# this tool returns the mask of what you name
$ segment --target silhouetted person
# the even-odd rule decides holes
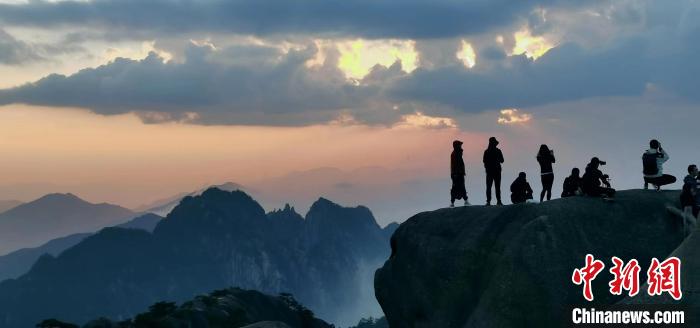
[[[529,199],[533,199],[533,191],[530,185],[527,181],[525,172],[520,172],[519,175],[510,186],[511,196],[511,200],[513,204],[525,203]]]
[[[684,182],[681,194],[681,207],[686,214],[692,214],[692,218],[698,218],[698,214],[700,213],[700,193],[698,180],[699,172],[696,165],[688,165],[688,175],[684,178]]]
[[[570,176],[564,179],[563,190],[561,197],[567,197],[578,196],[584,193],[581,188],[581,183],[580,170],[577,168],[573,168]]]
[[[486,185],[487,205],[491,205],[491,190],[492,184],[495,184],[495,190],[497,202],[497,205],[503,205],[501,199],[501,165],[504,161],[503,155],[500,149],[497,148],[498,142],[494,136],[489,139],[489,144],[483,155],[483,161],[486,172]]]
[[[593,157],[590,162],[586,167],[585,172],[582,178],[581,185],[583,191],[586,195],[600,197],[600,196],[607,197],[613,197],[615,193],[614,189],[610,187],[609,178],[599,170],[599,166],[607,163],[603,161],[600,161],[597,157]]]
[[[681,218],[684,230],[686,236],[696,230],[697,224],[700,219],[700,210],[699,206],[700,194],[698,176],[699,172],[697,166],[693,164],[688,166],[688,175],[685,177],[680,197],[681,209],[678,209],[671,205],[667,205],[667,210],[671,213]]]
[[[540,195],[540,202],[544,202],[543,201],[546,194],[547,200],[551,200],[552,187],[554,180],[554,175],[552,165],[556,161],[553,154],[553,150],[550,150],[546,144],[542,144],[540,148],[537,156],[537,160],[540,166],[541,170],[541,181],[543,189]]]
[[[644,189],[648,189],[648,184],[653,184],[657,191],[661,190],[661,186],[674,183],[677,179],[674,176],[663,173],[663,165],[669,158],[669,156],[661,146],[659,141],[654,139],[650,141],[650,148],[644,152],[642,156],[644,180]]]
[[[453,207],[456,199],[464,199],[465,206],[469,205],[467,193],[465,187],[465,177],[466,173],[465,166],[463,159],[463,155],[462,142],[456,139],[453,143],[453,150],[451,154],[451,178],[452,182],[451,193],[451,203],[450,207]]]

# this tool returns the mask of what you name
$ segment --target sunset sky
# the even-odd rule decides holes
[[[50,192],[72,192],[92,202],[109,202],[135,208],[172,195],[230,181],[242,184],[270,210],[291,202],[303,213],[319,195],[346,205],[366,204],[383,224],[449,204],[449,156],[453,138],[465,141],[468,191],[473,203],[484,203],[484,174],[480,158],[490,136],[498,136],[505,155],[504,191],[520,170],[527,172],[537,193],[541,189],[535,155],[540,144],[547,142],[557,155],[555,194],[560,192],[561,182],[574,166],[582,167],[596,154],[610,163],[605,169],[617,189],[641,188],[641,155],[651,137],[659,139],[672,158],[664,170],[681,178],[688,164],[700,162],[698,137],[700,68],[700,4],[696,1],[639,1],[355,0],[173,1],[167,0],[17,1],[0,0],[0,199],[30,200]]]

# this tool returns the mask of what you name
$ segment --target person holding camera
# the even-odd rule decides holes
[[[554,182],[554,175],[552,165],[556,161],[552,150],[550,150],[546,144],[542,144],[537,155],[537,160],[540,166],[541,170],[541,181],[543,189],[540,195],[540,203],[543,201],[546,194],[547,200],[551,200],[552,187]]]
[[[599,167],[602,165],[606,165],[606,161],[602,161],[597,157],[593,157],[590,162],[586,167],[581,183],[581,188],[586,195],[598,197],[610,198],[614,196],[616,191],[611,186],[609,180],[609,175],[603,174]]]
[[[650,141],[650,148],[643,153],[642,157],[644,181],[644,190],[648,189],[648,185],[651,184],[659,191],[663,185],[671,184],[676,182],[676,177],[668,174],[663,174],[663,165],[669,158],[669,156],[663,148],[658,140],[654,139]]]

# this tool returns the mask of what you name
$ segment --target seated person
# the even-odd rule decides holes
[[[570,197],[575,196],[582,195],[581,184],[580,170],[577,168],[573,168],[570,176],[567,177],[564,181],[563,187],[563,191],[561,197]]]
[[[530,185],[526,179],[526,175],[524,172],[520,172],[519,175],[511,185],[510,187],[511,193],[511,200],[513,204],[524,203],[529,199],[533,199],[533,191]]]
[[[608,176],[603,174],[599,169],[600,164],[605,166],[606,162],[600,161],[597,157],[593,157],[590,162],[586,167],[584,174],[581,181],[581,188],[585,195],[599,197],[613,197],[615,193],[615,189],[611,188],[608,180]]]
[[[648,184],[652,184],[656,189],[657,191],[661,189],[661,186],[669,184],[675,183],[677,179],[671,175],[663,173],[663,165],[669,158],[669,156],[661,146],[659,140],[650,140],[650,148],[644,152],[642,156],[644,180],[644,189],[648,189]]]

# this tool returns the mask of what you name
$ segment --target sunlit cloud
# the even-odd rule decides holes
[[[466,67],[471,68],[476,65],[476,54],[471,44],[464,40],[461,40],[462,46],[461,51],[457,52],[456,57],[462,61]]]
[[[369,73],[372,68],[377,64],[388,67],[398,60],[400,60],[404,71],[409,72],[413,71],[417,65],[418,54],[415,50],[415,42],[408,40],[370,40],[356,39],[358,40],[336,42],[335,44],[340,54],[338,61],[338,67],[345,73],[346,77],[357,80],[361,79]]]
[[[457,128],[458,126],[455,120],[451,118],[446,117],[442,117],[430,116],[426,115],[418,111],[413,114],[403,115],[400,122],[396,124],[399,126],[415,127],[432,128]]]
[[[118,58],[125,58],[135,60],[140,60],[146,58],[151,53],[155,53],[166,62],[173,58],[173,55],[161,49],[155,48],[155,41],[147,41],[141,43],[141,48],[117,47],[108,47],[103,52],[103,60],[106,62],[110,62]]]
[[[528,113],[521,112],[517,109],[513,108],[508,108],[510,109],[505,109],[501,110],[497,121],[499,125],[500,124],[505,125],[524,124],[532,120],[532,115]]]
[[[515,44],[511,52],[511,55],[520,55],[524,54],[531,59],[537,59],[546,53],[556,45],[542,36],[533,36],[528,29],[524,28],[514,33]]]
[[[350,113],[342,113],[338,116],[333,120],[327,123],[332,126],[349,126],[358,125],[361,123]]]

